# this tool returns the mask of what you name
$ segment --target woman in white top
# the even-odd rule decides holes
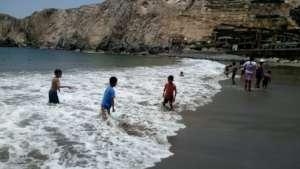
[[[251,88],[252,80],[255,75],[257,65],[256,62],[255,62],[253,57],[250,57],[250,60],[243,64],[245,65],[243,65],[245,72],[244,78],[245,80],[245,90],[250,92],[251,90]]]

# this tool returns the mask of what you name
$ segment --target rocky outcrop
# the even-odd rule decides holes
[[[89,5],[78,8],[63,10],[49,9],[34,13],[30,16],[20,20],[6,15],[0,15],[0,46],[25,46],[45,48],[52,48],[74,50],[99,50],[121,52],[134,52],[147,51],[160,52],[164,50],[168,50],[173,37],[180,36],[184,37],[184,42],[207,41],[212,39],[213,30],[220,24],[228,24],[240,26],[270,28],[296,28],[299,20],[293,18],[299,14],[291,11],[299,5],[299,2],[292,0],[286,1],[286,3],[269,3],[265,4],[259,3],[251,3],[251,0],[108,0],[103,3],[96,5]],[[265,15],[280,15],[281,19],[277,20],[271,19],[259,19],[255,18],[256,14]],[[292,13],[292,20],[289,13]]]
[[[293,20],[295,20],[295,21],[299,26],[300,24],[300,6],[296,8],[291,10],[290,14]]]
[[[23,28],[21,27],[20,20],[17,19],[13,17],[6,15],[0,14],[0,46],[10,47],[23,46],[25,43],[25,35],[23,31]]]

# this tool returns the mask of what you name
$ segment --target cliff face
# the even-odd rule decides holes
[[[46,48],[60,48],[74,50],[74,49],[128,51],[132,52],[143,51],[156,46],[167,47],[174,36],[182,36],[187,42],[207,40],[211,39],[213,30],[220,24],[228,24],[240,26],[271,28],[285,26],[292,28],[296,28],[298,20],[294,21],[295,17],[290,17],[290,12],[300,4],[298,1],[290,0],[283,4],[269,4],[251,3],[251,0],[108,0],[103,3],[97,5],[83,6],[79,8],[63,10],[49,9],[34,13],[30,16],[20,20],[4,15],[0,15],[0,46],[10,45],[39,47]],[[263,15],[280,15],[283,20],[265,19],[252,19],[256,14]]]
[[[291,16],[299,26],[300,24],[300,6],[290,11],[290,14]]]
[[[50,48],[79,49],[97,49],[101,46],[106,45],[102,43],[116,36],[114,31],[118,25],[124,25],[125,23],[124,18],[129,17],[130,7],[130,3],[121,0],[119,1],[108,1],[100,5],[86,6],[82,6],[81,8],[75,9],[60,10],[52,9],[45,10],[41,12],[37,12],[26,18],[21,21],[21,25],[25,28],[28,39],[27,39],[32,45],[42,47]]]
[[[5,15],[0,14],[0,46],[6,46],[11,47],[18,46],[22,46],[23,43],[24,45],[25,35],[23,32],[23,30],[20,24],[20,21],[15,18]]]

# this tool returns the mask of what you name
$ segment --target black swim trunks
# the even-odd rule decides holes
[[[57,91],[51,90],[49,92],[49,103],[59,104],[59,99],[58,98]]]
[[[167,102],[173,103],[174,97],[173,99],[173,95],[172,97],[165,97],[163,103],[164,104],[169,103]]]

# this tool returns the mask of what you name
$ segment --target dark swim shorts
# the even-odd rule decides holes
[[[58,98],[57,91],[51,90],[49,92],[49,103],[59,104],[59,99]]]
[[[173,96],[168,96],[170,97],[165,97],[164,100],[163,104],[164,102],[164,104],[169,103],[167,102],[173,103]]]

